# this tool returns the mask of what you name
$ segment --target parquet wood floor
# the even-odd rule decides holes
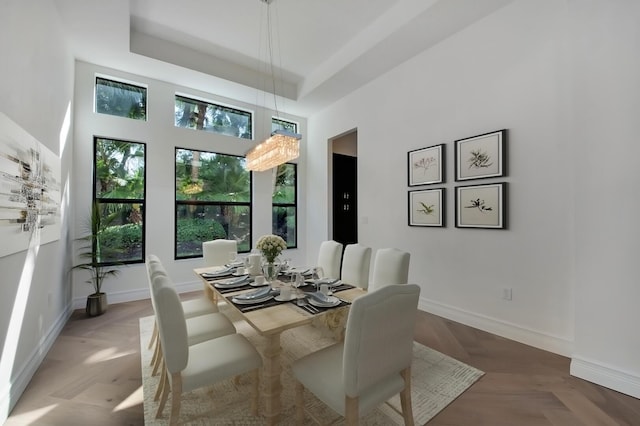
[[[509,426],[640,425],[640,400],[616,392],[570,376],[568,358],[540,350],[456,323],[431,314],[420,312],[416,328],[416,340],[486,372],[481,379],[429,422],[429,426]],[[92,425],[143,425],[143,418],[138,327],[138,318],[152,314],[151,303],[147,300],[110,305],[107,314],[93,318],[86,317],[83,311],[75,311],[6,422],[4,426],[33,425]],[[192,292],[187,298],[198,294]]]

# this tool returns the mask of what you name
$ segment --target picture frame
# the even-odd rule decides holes
[[[436,189],[428,189],[408,191],[408,226],[435,227],[445,227],[445,188],[440,188]]]
[[[455,181],[462,181],[476,179],[499,177],[506,176],[506,145],[507,133],[506,129],[496,131],[454,141],[455,159]]]
[[[408,152],[408,186],[412,187],[422,185],[436,184],[445,182],[445,144],[439,144],[432,146],[413,150]]]
[[[504,181],[500,183],[460,186],[455,187],[455,224],[456,228],[507,229],[506,217],[506,197],[507,185]]]

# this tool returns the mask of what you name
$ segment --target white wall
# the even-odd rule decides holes
[[[638,253],[638,228],[632,219],[640,209],[632,184],[640,177],[635,163],[639,144],[630,140],[637,133],[638,100],[638,12],[630,1],[519,1],[511,4],[403,64],[309,119],[309,127],[308,190],[309,198],[329,203],[327,141],[353,127],[358,129],[359,241],[375,249],[394,246],[411,252],[410,281],[421,285],[421,308],[470,325],[541,348],[569,356],[575,354],[592,361],[591,368],[605,367],[632,384],[624,389],[632,395],[640,393],[640,343],[632,329],[640,316],[631,304],[640,299],[633,256]],[[508,175],[502,179],[485,179],[477,183],[508,181],[508,230],[455,229],[454,224],[454,140],[504,128],[508,129]],[[407,227],[407,151],[441,143],[447,144],[446,184],[432,186],[446,188],[446,229]],[[323,224],[308,230],[309,254],[330,233],[325,210],[309,210],[309,223]],[[513,301],[502,300],[503,288],[513,288]],[[620,381],[606,385],[621,389]]]
[[[74,183],[75,191],[74,208],[78,217],[86,217],[90,207],[92,194],[91,182],[94,135],[146,143],[146,180],[147,184],[146,225],[146,253],[159,256],[171,277],[181,291],[198,289],[203,286],[193,272],[193,268],[202,267],[202,258],[174,261],[175,147],[188,148],[243,156],[256,142],[217,134],[174,127],[174,97],[176,92],[255,111],[256,119],[254,124],[255,138],[262,141],[270,132],[271,112],[262,108],[187,88],[78,61],[76,67],[75,149],[74,156],[75,174],[77,178]],[[126,118],[93,113],[93,92],[96,73],[148,85],[148,118],[146,122]],[[125,266],[117,279],[108,279],[104,288],[111,303],[149,297],[146,273],[143,264]],[[271,200],[272,190],[271,171],[253,173],[253,189],[254,201],[252,215],[254,244],[259,236],[271,232]],[[74,273],[73,293],[75,305],[80,307],[92,289],[86,285],[82,270]],[[299,131],[304,135],[306,131],[306,119],[280,114],[281,118],[299,122]],[[286,255],[296,262],[304,260],[303,249],[287,250]],[[300,194],[299,228],[305,229],[304,194]],[[304,162],[299,160],[299,186],[304,189]],[[305,247],[304,233],[298,233],[299,247]],[[81,235],[83,229],[79,227],[74,231]],[[304,142],[301,151],[304,159]]]
[[[2,277],[0,288],[0,346],[2,353],[0,360],[0,424],[4,421],[43,359],[71,312],[71,288],[68,275],[70,260],[65,254],[70,248],[68,203],[72,138],[63,131],[66,118],[70,120],[73,96],[73,59],[67,49],[56,9],[50,0],[5,0],[0,3],[0,101],[0,110],[48,148],[61,157],[63,186],[62,225],[60,240],[44,245],[32,244],[31,249],[0,258],[0,270]]]

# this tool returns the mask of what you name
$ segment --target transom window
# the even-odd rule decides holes
[[[226,106],[211,103],[201,100],[193,99],[176,94],[175,99],[175,126],[179,127],[206,131],[246,139],[252,139],[252,113],[250,112]]]
[[[96,255],[95,261],[102,263],[134,263],[143,262],[145,254],[144,230],[145,226],[146,158],[146,145],[142,143],[94,137],[94,202],[98,209],[101,227],[94,251]]]
[[[147,91],[146,87],[140,86],[99,77],[96,77],[95,92],[95,111],[99,113],[125,117],[138,120],[146,120],[147,114]]]
[[[175,149],[175,201],[176,205],[175,220],[175,259],[202,256],[202,242],[216,239],[235,239],[238,243],[238,252],[248,252],[251,248],[251,173],[245,169],[245,161],[244,157],[180,148]]]

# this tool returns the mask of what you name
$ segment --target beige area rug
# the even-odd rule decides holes
[[[483,372],[420,344],[414,342],[414,360],[412,366],[412,400],[414,417],[417,425],[423,425],[454,400],[482,376]],[[180,425],[265,425],[264,417],[252,417],[249,412],[250,381],[247,375],[241,377],[237,384],[230,380],[182,395]],[[293,379],[289,367],[292,361],[306,354],[334,343],[332,335],[318,327],[309,325],[284,332],[281,340],[283,365],[282,384],[283,408],[282,425],[294,425],[295,402]],[[159,376],[152,377],[149,364],[153,353],[147,348],[153,327],[153,317],[140,318],[141,355],[145,425],[163,426],[168,424],[170,402],[169,400],[160,419],[155,419],[158,403],[152,400],[159,381]],[[397,395],[361,420],[362,425],[403,425],[399,399]],[[305,407],[307,414],[307,423],[312,424],[311,418],[321,424],[344,424],[339,416],[307,391],[305,395]],[[259,350],[265,346],[265,340],[234,312],[220,307],[234,322],[238,331],[247,336]],[[264,402],[261,401],[259,413],[264,413]]]

